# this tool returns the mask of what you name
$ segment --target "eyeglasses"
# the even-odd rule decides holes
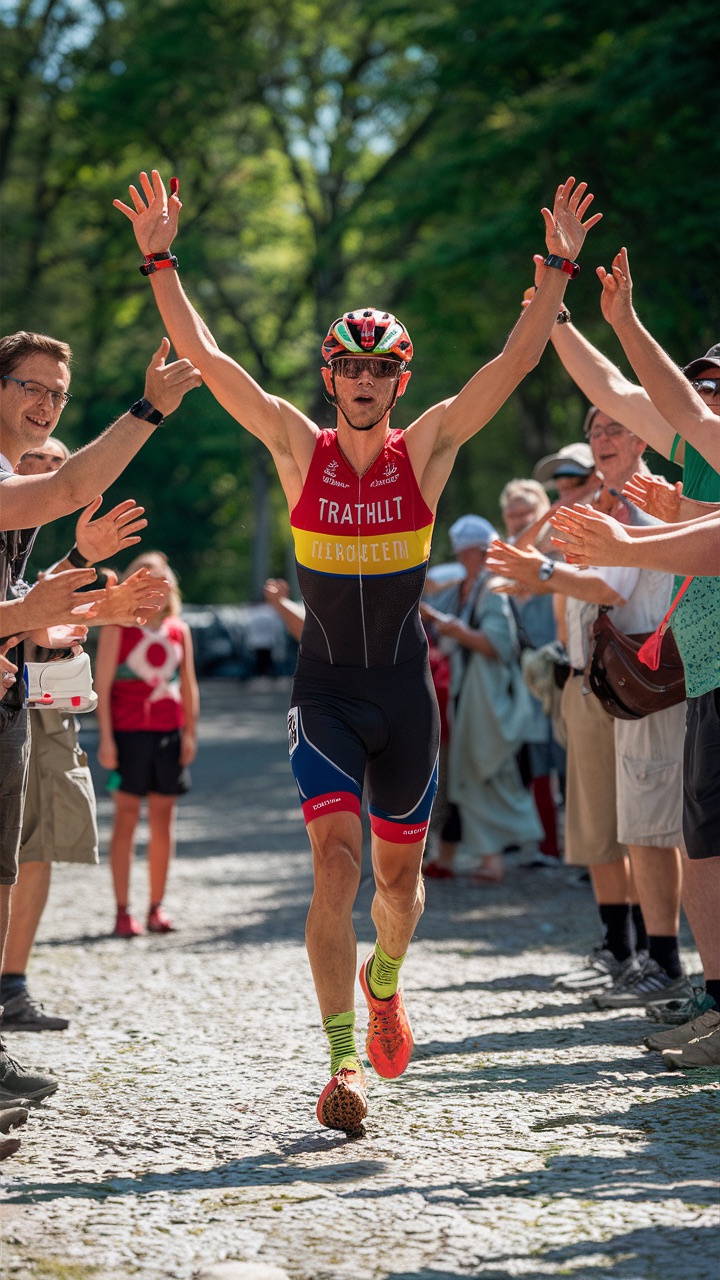
[[[611,422],[605,426],[601,425],[591,427],[587,437],[591,441],[598,439],[604,435],[610,438],[615,438],[629,430],[621,424],[615,422]]]
[[[2,375],[2,380],[14,382],[21,387],[26,397],[40,401],[49,396],[54,410],[59,411],[65,407],[71,397],[70,393],[50,389],[34,381],[22,380],[6,375]]]
[[[374,379],[395,378],[404,370],[404,362],[377,357],[350,357],[338,357],[331,362],[331,369],[334,375],[349,379],[358,379],[364,372]]]
[[[717,397],[720,393],[720,379],[702,378],[704,379],[690,379],[690,385],[702,396],[707,396],[711,398]]]

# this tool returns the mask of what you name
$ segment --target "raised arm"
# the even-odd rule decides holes
[[[632,304],[632,287],[627,250],[623,247],[613,261],[610,274],[602,266],[596,269],[603,288],[601,303],[604,315],[615,331],[632,366],[657,410],[662,412],[672,431],[690,443],[716,471],[720,472],[720,422],[716,414],[707,406],[682,372],[641,324]]]
[[[10,476],[2,482],[0,497],[2,505],[2,527],[6,529],[23,529],[45,524],[87,505],[116,479],[158,427],[128,412],[111,425],[103,434],[69,458],[56,472],[38,476]],[[165,417],[178,407],[187,391],[201,384],[201,376],[188,360],[181,359],[169,365],[165,363],[171,346],[165,337],[147,369],[144,398]]]
[[[488,568],[508,579],[521,585],[534,594],[544,594],[557,593],[593,603],[616,606],[626,603],[626,598],[610,586],[601,575],[591,572],[579,572],[574,567],[556,562],[553,568],[552,576],[544,581],[538,577],[540,568],[547,563],[547,558],[534,548],[522,550],[498,540],[490,545],[487,562]],[[493,589],[503,592],[504,588],[500,586]]]
[[[184,292],[176,268],[152,270],[149,275],[158,308],[177,351],[189,359],[201,372],[204,381],[218,401],[244,428],[263,441],[273,454],[283,486],[291,499],[295,497],[297,478],[293,454],[309,462],[318,429],[292,405],[264,391],[243,368],[223,352]],[[159,172],[153,169],[151,178],[144,172],[139,176],[142,193],[132,184],[129,189],[133,208],[118,200],[113,202],[132,222],[138,246],[147,261],[154,255],[167,255],[176,236],[181,205],[176,186],[169,198]]]
[[[407,430],[406,437],[416,475],[420,478],[424,496],[431,506],[436,501],[447,479],[458,448],[486,424],[506,401],[524,377],[539,361],[559,311],[570,275],[564,270],[550,267],[547,271],[534,297],[517,322],[500,354],[476,373],[457,396],[432,408]],[[571,176],[556,192],[553,210],[542,208],[548,253],[560,259],[574,261],[579,253],[588,230],[600,220],[602,214],[595,214],[583,221],[593,199],[583,181],[575,187],[575,179]]]

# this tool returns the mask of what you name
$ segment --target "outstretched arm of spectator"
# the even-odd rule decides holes
[[[571,566],[556,563],[550,579],[543,581],[538,577],[540,567],[548,561],[534,548],[520,550],[499,540],[491,544],[486,565],[495,572],[537,594],[547,594],[558,593],[594,603],[617,606],[625,603],[625,599],[609,586],[600,575],[589,572],[579,572]],[[514,594],[499,583],[492,588],[501,594]]]
[[[657,528],[627,528],[613,518],[584,507],[564,508],[553,517],[551,522],[559,535],[552,539],[564,552],[571,563],[577,565],[625,565],[685,575],[712,576],[720,575],[720,511],[691,522]]]
[[[75,546],[67,557],[53,566],[51,571],[55,572],[74,567],[70,557],[75,552],[90,565],[101,563],[140,541],[139,531],[147,526],[147,520],[143,519],[144,508],[135,504],[135,499],[126,499],[98,519],[92,520],[103,500],[101,495],[94,498],[77,519]]]

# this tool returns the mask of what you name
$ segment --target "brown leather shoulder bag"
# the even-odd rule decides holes
[[[593,626],[591,653],[585,672],[585,683],[599,699],[608,713],[616,718],[634,720],[682,702],[686,697],[683,665],[671,631],[667,630],[663,633],[658,666],[654,669],[645,664],[637,653],[652,633],[627,635],[619,631],[610,618],[607,607],[602,607]]]

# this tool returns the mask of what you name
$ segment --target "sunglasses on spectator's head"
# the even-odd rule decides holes
[[[691,386],[701,395],[712,397],[717,397],[720,393],[720,378],[704,378],[700,379],[690,379]]]
[[[347,379],[357,379],[363,373],[367,373],[372,378],[380,379],[389,378],[395,378],[404,370],[404,362],[380,357],[349,357],[339,357],[332,360],[331,367],[333,374]]]

